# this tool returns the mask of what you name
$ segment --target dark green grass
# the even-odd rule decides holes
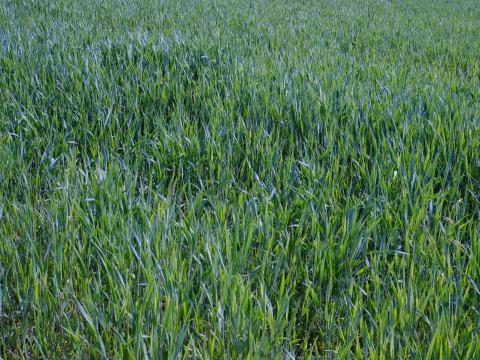
[[[0,356],[5,359],[30,358],[225,358],[407,358],[472,359],[480,357],[480,4],[476,1],[284,1],[156,1],[4,0],[0,5]]]

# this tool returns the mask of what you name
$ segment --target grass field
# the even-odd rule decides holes
[[[2,0],[0,4],[0,359],[112,359],[269,358],[480,359],[480,3],[476,0],[447,1],[313,0],[136,0]]]

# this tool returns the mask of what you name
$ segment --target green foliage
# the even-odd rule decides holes
[[[176,358],[361,358],[382,359],[405,358],[471,359],[480,357],[480,9],[479,1],[422,1],[151,0],[133,1],[119,0],[4,0],[0,8],[0,359],[35,358]]]

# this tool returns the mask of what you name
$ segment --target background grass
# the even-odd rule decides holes
[[[324,358],[480,358],[480,4],[475,0],[450,1],[256,0],[239,1],[3,0],[0,6],[0,354],[5,359],[30,358]]]

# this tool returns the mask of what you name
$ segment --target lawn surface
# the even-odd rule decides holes
[[[476,0],[448,1],[260,0],[103,0],[2,0],[0,7],[0,359],[58,358],[75,359],[273,358],[480,359],[480,3]]]

